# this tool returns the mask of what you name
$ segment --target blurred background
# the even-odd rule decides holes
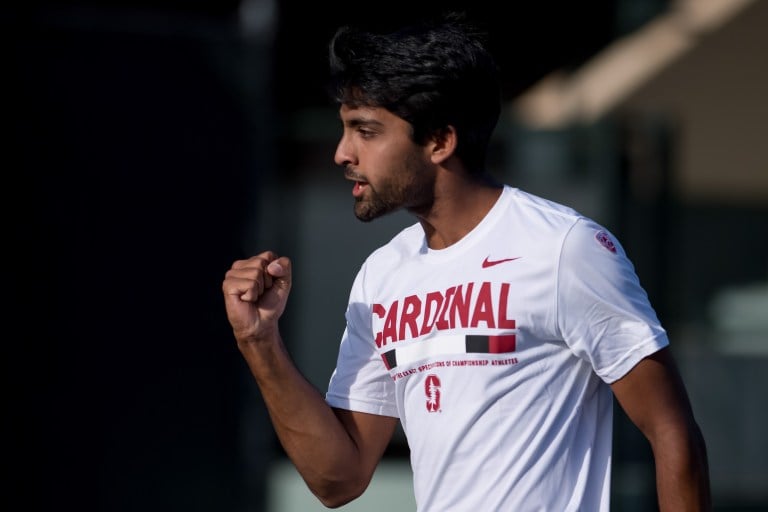
[[[232,261],[269,248],[293,257],[296,282],[282,328],[299,368],[323,392],[333,369],[349,287],[365,255],[414,220],[401,213],[365,225],[353,218],[350,186],[332,160],[340,126],[324,92],[327,42],[339,24],[358,23],[381,29],[461,2],[313,3],[274,0],[21,2],[2,6],[4,118],[10,120],[4,139],[5,281],[11,284],[2,317],[7,326],[2,344],[4,496],[22,510],[305,512],[324,509],[312,499],[279,447],[254,384],[236,348],[225,317],[219,284]],[[575,207],[610,228],[624,243],[671,339],[708,445],[716,511],[768,511],[768,179],[768,2],[761,0],[600,0],[581,2],[551,0],[504,5],[476,0],[466,10],[487,29],[503,72],[505,107],[492,147],[491,172],[508,183]],[[616,419],[613,501],[617,511],[654,511],[653,469],[647,444],[620,412]],[[341,510],[413,510],[407,444],[398,432],[367,495]]]

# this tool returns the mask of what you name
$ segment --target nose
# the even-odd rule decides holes
[[[334,156],[334,162],[338,165],[344,167],[350,164],[354,164],[354,153],[348,137],[343,134],[338,143]]]

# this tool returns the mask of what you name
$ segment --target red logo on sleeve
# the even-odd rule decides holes
[[[608,234],[604,231],[600,229],[595,235],[596,240],[603,246],[607,249],[613,253],[617,252],[615,245]]]

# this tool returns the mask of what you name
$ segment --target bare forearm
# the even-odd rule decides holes
[[[384,439],[394,428],[393,421],[357,419],[352,412],[334,412],[315,388],[299,372],[286,350],[279,333],[278,322],[284,310],[292,284],[291,260],[269,250],[247,259],[235,261],[225,275],[222,287],[227,315],[240,351],[247,363],[260,389],[280,442],[311,490],[327,506],[339,506],[358,496],[366,487],[386,444],[378,438]],[[359,423],[365,423],[367,427],[361,437]]]
[[[311,490],[320,497],[348,493],[354,494],[361,474],[357,464],[358,454],[355,443],[318,390],[301,374],[292,361],[281,342],[277,340],[274,344],[241,344],[240,349],[259,387],[277,435],[284,449]]]

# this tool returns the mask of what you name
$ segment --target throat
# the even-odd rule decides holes
[[[472,230],[470,229],[438,229],[432,224],[423,220],[419,220],[424,230],[427,246],[433,250],[439,250],[448,248],[461,240]]]
[[[427,215],[416,215],[424,231],[428,247],[435,250],[444,249],[453,245],[463,239],[483,221],[501,196],[502,188],[480,188],[464,196],[457,196],[448,201],[435,201]]]

